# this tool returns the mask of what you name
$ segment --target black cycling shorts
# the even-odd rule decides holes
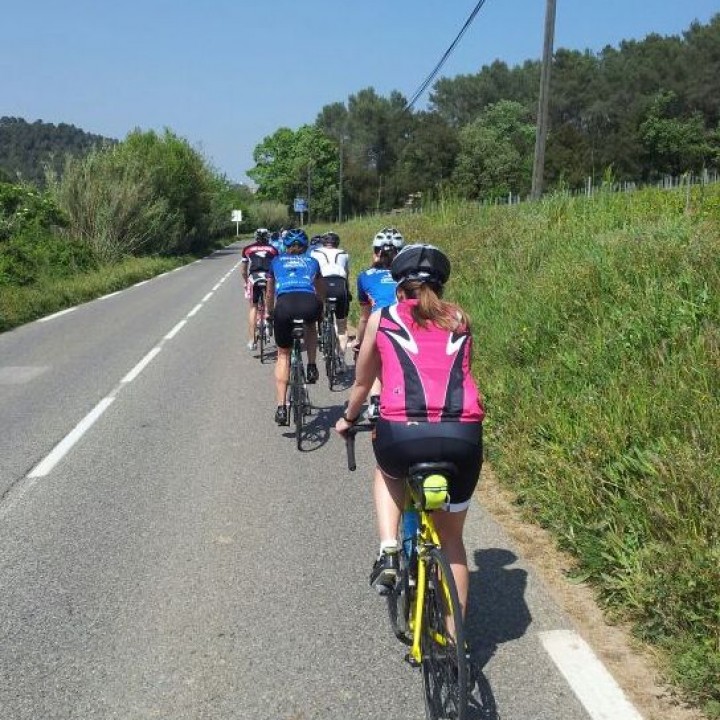
[[[292,346],[293,319],[301,319],[308,323],[318,322],[322,314],[322,303],[314,292],[288,292],[280,295],[276,300],[274,314],[274,334],[277,347],[287,349]]]
[[[335,315],[337,319],[342,320],[347,318],[350,304],[350,297],[346,278],[339,276],[325,276],[324,279],[326,287],[326,300],[332,298],[336,298],[336,306]]]
[[[449,484],[450,511],[459,511],[467,508],[478,481],[482,464],[483,444],[481,423],[442,422],[423,422],[413,423],[388,421],[381,418],[377,421],[373,442],[373,447],[378,465],[385,474],[392,478],[404,478],[413,464],[424,462],[452,462],[458,469],[458,475]]]
[[[259,303],[261,290],[267,289],[267,273],[261,271],[256,273],[251,273],[249,276],[249,281],[252,289],[250,298],[253,305],[257,305]]]

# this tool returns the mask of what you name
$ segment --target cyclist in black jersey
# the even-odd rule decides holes
[[[272,260],[278,255],[277,251],[270,243],[270,232],[263,228],[258,228],[255,233],[254,241],[243,249],[241,271],[245,286],[245,294],[250,303],[248,318],[248,341],[247,346],[249,350],[255,350],[255,327],[257,316],[257,310],[261,289],[266,286]]]

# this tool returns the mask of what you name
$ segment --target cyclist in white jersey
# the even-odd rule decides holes
[[[349,269],[349,256],[346,250],[340,248],[340,238],[335,232],[331,231],[322,236],[322,245],[311,250],[311,256],[317,260],[320,266],[321,274],[325,281],[327,298],[336,298],[336,315],[338,340],[343,357],[347,346],[347,318],[351,297],[349,291],[348,277]]]

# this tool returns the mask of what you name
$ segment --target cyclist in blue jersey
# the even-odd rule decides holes
[[[275,231],[271,233],[270,240],[270,245],[276,250],[278,254],[281,254],[284,250],[280,233],[280,231]]]
[[[285,253],[274,258],[271,264],[268,283],[269,308],[274,311],[274,330],[278,354],[275,370],[275,379],[277,407],[274,420],[281,426],[287,423],[288,411],[285,403],[289,374],[293,319],[305,320],[305,344],[308,358],[307,371],[307,383],[315,383],[319,375],[316,363],[317,341],[317,323],[322,314],[322,300],[324,296],[324,284],[317,260],[306,254],[309,244],[307,236],[303,230],[295,229],[288,232],[283,238]]]
[[[390,271],[390,264],[404,244],[403,237],[396,228],[382,228],[373,239],[373,265],[357,276],[357,293],[361,311],[357,329],[355,351],[358,352],[364,336],[366,327],[371,314],[397,302],[396,293],[397,284]],[[377,377],[370,392],[370,402],[368,408],[368,418],[373,419],[377,416],[381,386]]]

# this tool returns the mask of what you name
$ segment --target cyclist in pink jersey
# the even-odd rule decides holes
[[[462,534],[467,511],[482,466],[482,423],[484,416],[482,399],[470,372],[472,338],[468,318],[462,309],[442,299],[442,290],[450,274],[450,261],[437,247],[425,244],[413,244],[404,248],[392,262],[391,273],[398,283],[397,292],[398,303],[370,316],[356,369],[356,377],[345,413],[335,426],[339,433],[345,433],[360,417],[364,400],[376,375],[381,377],[380,416],[376,426],[373,445],[377,463],[374,480],[374,496],[381,549],[370,577],[370,583],[383,593],[393,586],[397,575],[397,529],[404,497],[403,479],[411,465],[419,462],[440,461],[455,463],[458,475],[449,480],[450,503],[445,510],[435,513],[435,523],[455,577],[463,610],[466,605],[469,580],[466,554]]]

